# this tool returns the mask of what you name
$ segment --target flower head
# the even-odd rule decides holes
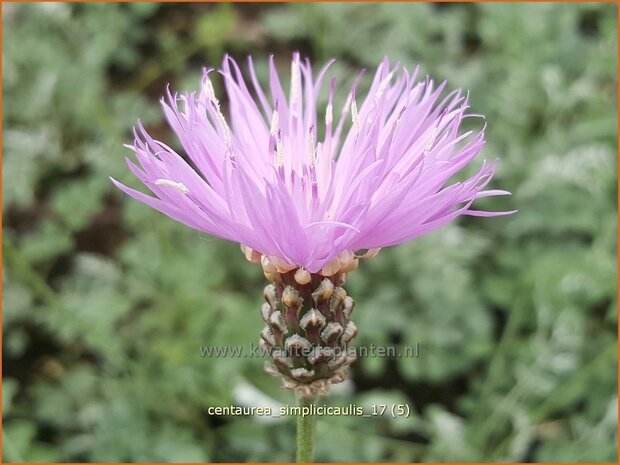
[[[251,61],[248,57],[249,79],[245,79],[236,61],[226,56],[219,71],[225,86],[229,117],[225,117],[211,81],[213,70],[204,70],[200,92],[179,95],[168,92],[161,102],[169,124],[177,134],[186,156],[155,140],[138,123],[132,148],[140,166],[128,160],[129,168],[155,196],[149,196],[112,180],[122,191],[185,225],[212,235],[240,243],[249,260],[261,262],[266,272],[278,273],[300,268],[300,280],[306,279],[305,271],[328,276],[356,268],[360,249],[369,249],[367,256],[382,248],[414,239],[443,226],[461,215],[493,216],[511,213],[472,210],[473,201],[482,197],[509,194],[500,190],[485,190],[493,175],[495,162],[484,162],[477,173],[464,181],[449,183],[450,179],[474,160],[484,146],[484,131],[459,133],[468,108],[467,96],[456,90],[442,97],[446,83],[436,86],[431,79],[416,81],[417,72],[411,73],[384,60],[378,67],[367,95],[360,99],[356,92],[359,76],[339,113],[334,110],[335,79],[327,86],[328,100],[325,115],[317,116],[317,103],[330,62],[314,78],[310,63],[294,54],[291,66],[291,84],[287,97],[271,57],[270,61],[269,98],[259,83]]]

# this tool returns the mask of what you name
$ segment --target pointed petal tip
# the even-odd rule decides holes
[[[124,185],[113,177],[112,176],[108,176],[109,180],[113,183],[115,187],[120,188],[118,189],[123,190]]]
[[[511,215],[517,212],[519,210],[505,211],[494,212],[486,211],[472,210],[468,210],[462,213],[467,216],[484,217],[491,217],[506,216]]]

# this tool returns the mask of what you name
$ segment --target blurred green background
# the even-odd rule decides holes
[[[263,372],[262,359],[201,358],[200,345],[244,345],[257,340],[263,278],[260,268],[247,263],[236,245],[198,234],[119,194],[107,179],[110,175],[136,186],[124,164],[131,127],[140,116],[153,135],[178,147],[157,105],[168,81],[176,90],[197,89],[201,65],[217,66],[226,51],[241,59],[251,52],[264,80],[267,53],[274,52],[286,77],[291,52],[298,49],[318,64],[333,56],[339,60],[333,71],[344,86],[361,66],[372,70],[385,55],[470,91],[472,111],[488,116],[486,159],[502,156],[494,186],[514,192],[512,198],[481,201],[479,207],[520,209],[516,216],[493,219],[466,218],[415,242],[385,250],[350,276],[346,287],[357,302],[358,345],[420,345],[419,359],[364,358],[355,364],[351,381],[325,402],[341,406],[406,403],[414,407],[411,418],[322,417],[319,421],[316,459],[329,461],[617,461],[616,252],[617,29],[615,4],[139,4],[3,4],[3,442],[4,461],[291,461],[294,453],[294,421],[206,415],[206,406],[293,403],[293,395]]]

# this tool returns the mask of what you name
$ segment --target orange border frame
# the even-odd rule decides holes
[[[450,0],[394,0],[390,1],[354,0],[360,3],[377,3],[381,2],[402,3],[527,3],[616,3],[617,22],[620,26],[620,0],[529,0],[529,2],[521,2],[510,0],[462,0],[458,1]],[[337,0],[312,0],[308,1],[298,0],[287,1],[281,0],[252,0],[223,2],[219,0],[207,0],[203,2],[195,0],[176,0],[162,3],[306,3],[315,2],[332,3],[341,2]],[[616,103],[617,121],[617,149],[620,154],[620,140],[618,136],[620,132],[620,83],[617,82],[617,97]],[[617,265],[617,300],[620,300],[620,276],[618,272],[620,268],[620,250],[617,250]],[[120,0],[116,2],[106,0],[98,3],[142,3],[151,2],[148,0]],[[617,81],[620,74],[620,35],[617,39]],[[618,345],[617,374],[617,393],[620,385],[620,345]],[[620,165],[617,169],[617,208],[620,203]],[[0,0],[0,15],[2,15],[2,3],[32,3],[28,0],[14,0],[10,1]],[[2,332],[0,332],[0,382],[2,379]],[[617,242],[620,242],[620,215],[617,215]],[[68,3],[96,3],[91,0],[83,2],[79,0],[64,0]],[[0,464],[2,464],[2,437],[0,433]],[[0,388],[0,418],[2,418],[2,392]],[[559,465],[571,462],[544,462],[550,465]],[[481,463],[471,463],[468,465],[487,465],[495,462],[483,462]],[[0,300],[0,325],[2,325],[2,301]],[[2,95],[0,91],[0,116],[2,116]],[[2,26],[0,22],[0,48],[2,45]],[[617,336],[620,341],[620,321],[617,326]],[[620,430],[617,430],[617,445],[620,444]],[[0,127],[0,147],[2,147],[2,133],[3,127]],[[40,0],[41,2],[54,3],[56,0]],[[620,463],[620,451],[618,451],[616,463]],[[78,465],[78,463],[63,463],[63,465]],[[0,213],[3,213],[3,204],[0,203]],[[0,234],[2,234],[2,222],[0,218]],[[3,266],[0,270],[0,279],[3,275]],[[353,464],[358,462],[340,462],[344,464]],[[0,284],[0,299],[2,295],[2,284]],[[618,417],[620,417],[620,403],[618,409]],[[0,247],[0,261],[2,258],[2,251]],[[43,465],[57,465],[52,462]],[[2,70],[2,64],[0,60],[0,73]],[[0,163],[3,155],[0,151]],[[0,190],[0,202],[2,199],[2,194]],[[283,465],[294,465],[290,462]],[[0,432],[2,432],[2,426],[0,422]],[[119,461],[112,465],[120,465]],[[3,240],[0,236],[0,246]],[[261,462],[266,465],[271,462]],[[151,465],[156,463],[146,462]],[[438,462],[434,465],[442,464]],[[0,174],[2,169],[0,165]]]

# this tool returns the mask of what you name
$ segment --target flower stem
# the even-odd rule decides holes
[[[315,401],[316,396],[307,397],[305,396],[299,396],[299,405],[302,411],[300,413],[297,418],[297,454],[296,459],[297,463],[308,463],[313,462],[314,438],[316,424],[314,415],[305,413],[306,407],[311,408]]]

